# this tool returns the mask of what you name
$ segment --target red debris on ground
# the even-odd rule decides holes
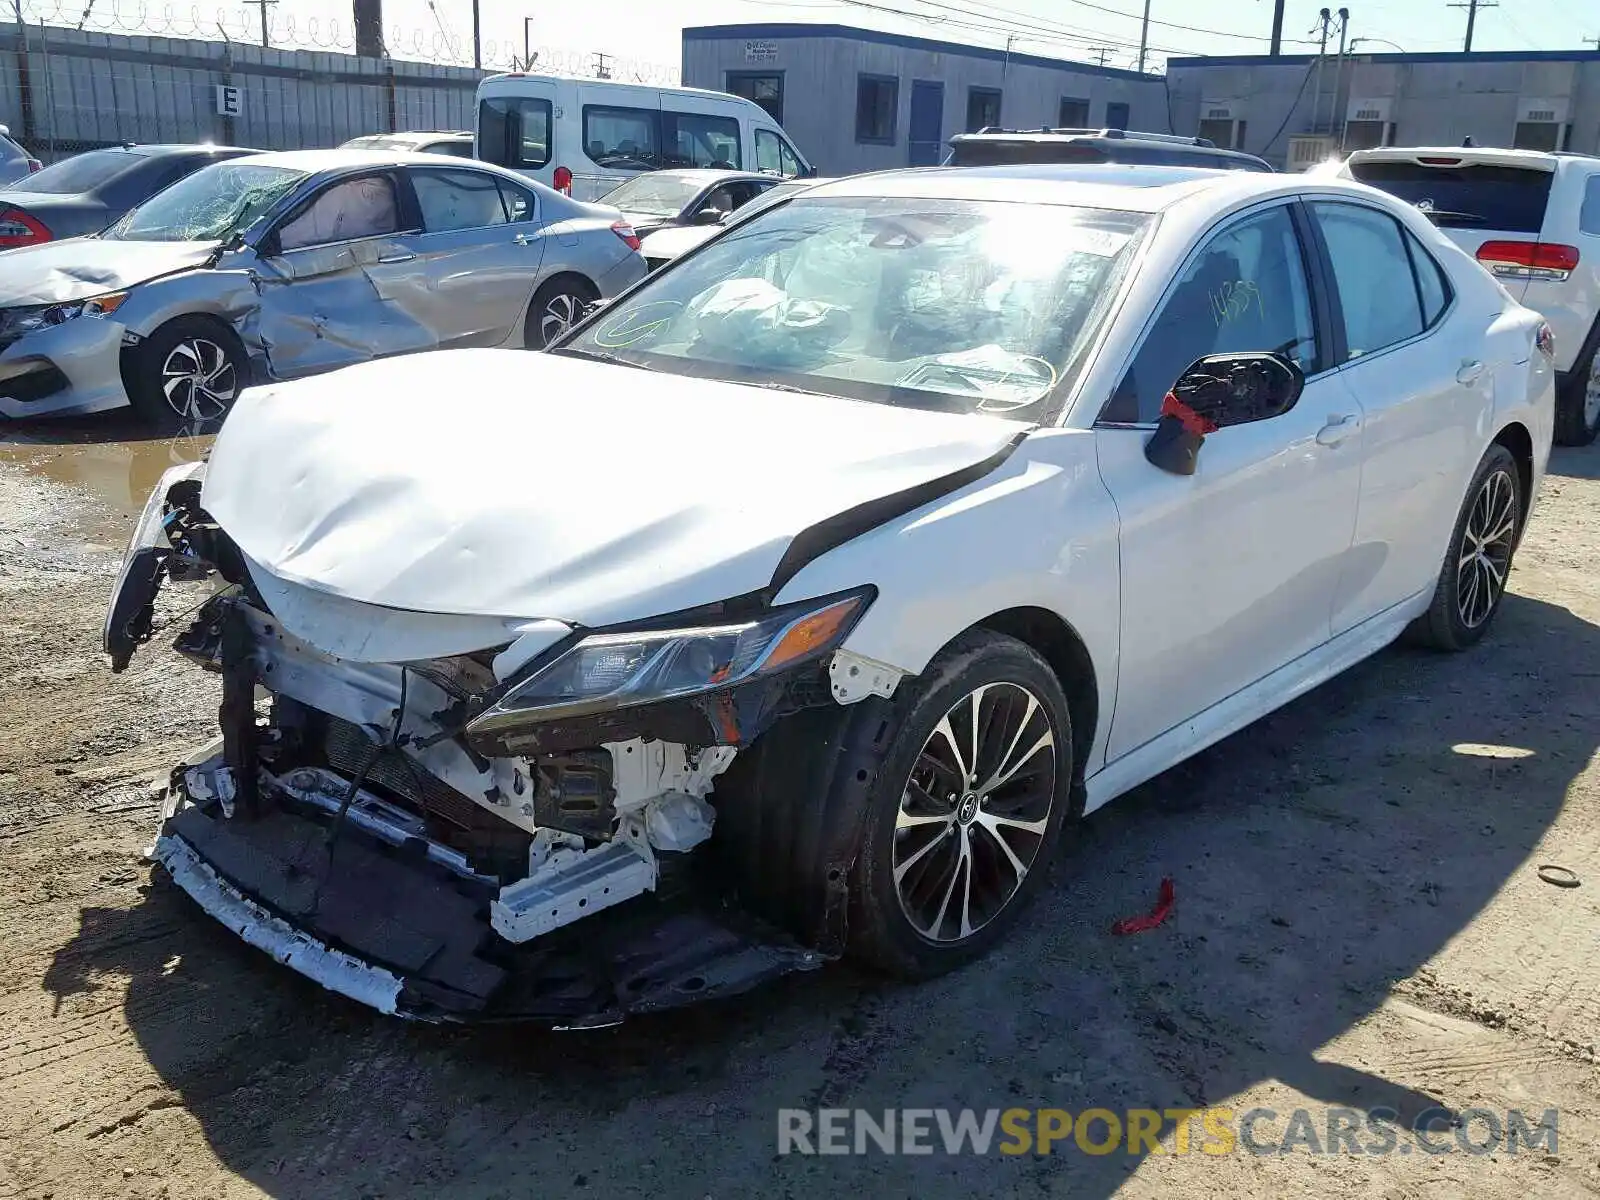
[[[1113,924],[1111,931],[1114,935],[1126,935],[1144,932],[1154,928],[1164,922],[1172,910],[1175,899],[1174,881],[1169,877],[1162,880],[1156,906],[1147,914],[1122,919]]]

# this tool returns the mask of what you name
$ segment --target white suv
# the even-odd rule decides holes
[[[1353,152],[1340,173],[1414,203],[1450,238],[1490,270],[1514,298],[1543,315],[1555,334],[1558,381],[1555,441],[1568,445],[1589,445],[1600,431],[1600,371],[1596,353],[1600,332],[1600,158],[1576,154],[1463,146],[1444,148],[1380,148]]]

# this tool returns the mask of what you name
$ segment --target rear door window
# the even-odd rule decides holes
[[[659,143],[660,111],[654,110],[589,105],[583,108],[583,144],[587,157],[598,166],[626,170],[656,169],[662,161]]]
[[[1423,302],[1399,224],[1386,214],[1359,205],[1317,201],[1311,206],[1323,234],[1338,291],[1346,335],[1348,361],[1367,355],[1418,335],[1424,329]]]
[[[735,118],[705,114],[663,111],[661,118],[663,126],[662,140],[666,148],[666,165],[688,168],[740,169],[742,165],[739,123]]]
[[[1430,165],[1414,162],[1353,162],[1349,169],[1355,179],[1385,191],[1425,210],[1437,227],[1479,229],[1537,235],[1543,225],[1553,174],[1547,171],[1487,164]]]
[[[540,168],[550,163],[552,104],[547,100],[532,97],[488,97],[480,103],[477,142],[482,160],[512,168]]]

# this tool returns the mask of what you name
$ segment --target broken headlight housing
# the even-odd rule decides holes
[[[519,682],[473,723],[474,732],[485,732],[513,724],[581,716],[722,689],[788,670],[819,658],[843,641],[871,601],[870,591],[783,607],[745,622],[686,628],[600,633],[587,636]]]
[[[58,325],[82,316],[105,316],[115,311],[127,298],[128,292],[120,292],[69,302],[13,308],[0,311],[0,340],[14,340],[31,333]]]

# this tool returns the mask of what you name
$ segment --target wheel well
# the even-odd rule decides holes
[[[1494,439],[1494,443],[1504,446],[1510,451],[1517,465],[1523,500],[1521,520],[1525,522],[1530,505],[1533,479],[1533,445],[1531,435],[1525,426],[1516,421],[1502,428]]]
[[[1011,636],[1028,645],[1044,657],[1061,682],[1068,703],[1073,729],[1074,777],[1081,782],[1086,761],[1093,744],[1098,720],[1098,689],[1092,659],[1077,632],[1059,615],[1043,608],[1020,607],[995,614],[978,623],[978,627]]]
[[[580,272],[572,271],[564,271],[552,276],[541,284],[536,291],[544,292],[550,289],[552,285],[561,282],[578,284],[598,297],[600,291],[594,282]]]

